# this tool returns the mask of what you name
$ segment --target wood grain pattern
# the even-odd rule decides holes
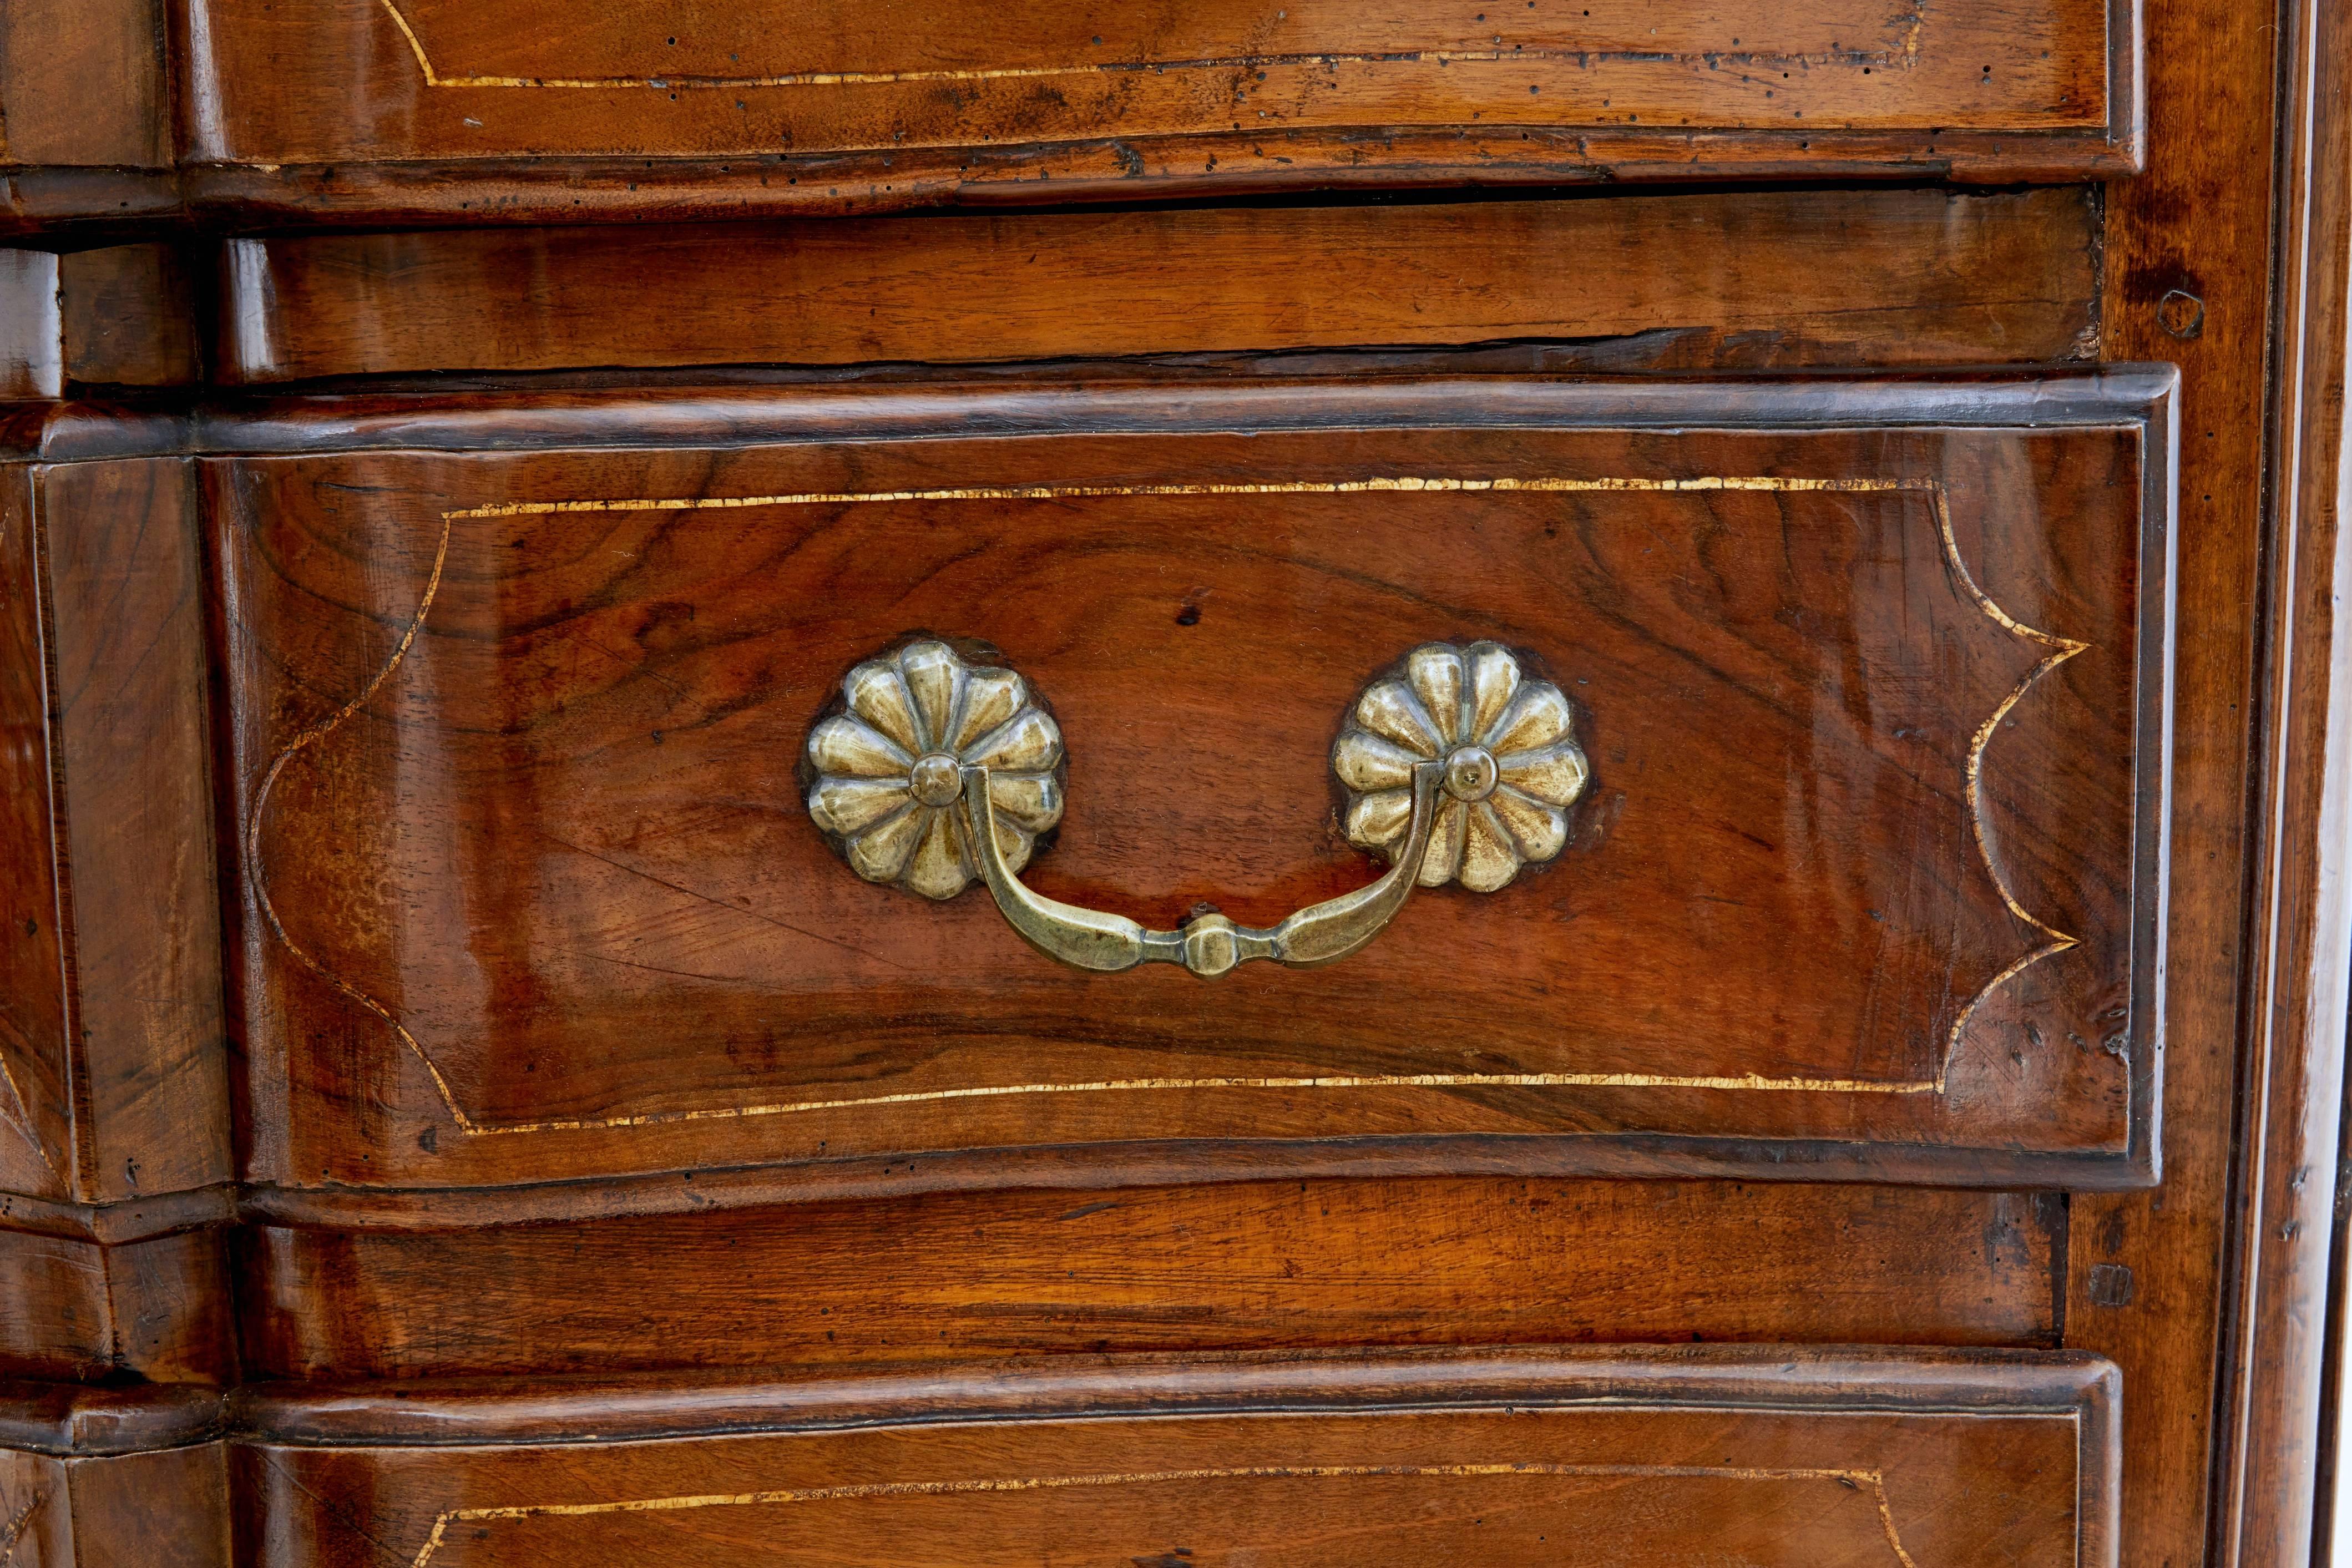
[[[1606,1541],[1613,1562],[1660,1568],[1707,1550],[1757,1563],[2113,1563],[2112,1369],[2085,1358],[1785,1352],[1467,1352],[1449,1356],[1102,1361],[980,1367],[852,1387],[808,1383],[720,1391],[697,1425],[752,1432],[723,1443],[656,1440],[569,1446],[593,1412],[615,1413],[614,1394],[425,1396],[414,1405],[324,1394],[262,1404],[270,1425],[294,1425],[313,1410],[352,1436],[388,1423],[502,1441],[497,1447],[235,1447],[231,1475],[261,1568],[338,1568],[348,1563],[779,1563],[820,1558],[902,1563],[1282,1561],[1305,1563],[1559,1561],[1564,1542]],[[621,1418],[624,1432],[660,1420],[657,1394]],[[672,1422],[695,1423],[698,1390],[668,1397]]]
[[[188,384],[199,377],[200,361],[189,279],[180,255],[172,246],[158,244],[109,246],[61,254],[23,249],[0,249],[0,399],[55,399],[96,387],[158,387]]]
[[[66,1040],[73,1078],[72,1196],[85,1202],[110,1202],[218,1183],[230,1175],[217,887],[214,877],[206,672],[194,484],[185,460],[167,458],[42,467],[33,472],[47,596],[53,817],[61,847],[68,1013]]]
[[[67,1017],[68,991],[53,787],[44,591],[32,473],[23,465],[0,466],[0,636],[6,654],[0,660],[0,724],[5,724],[5,788],[0,788],[0,900],[5,900],[5,923],[0,923],[0,1188],[56,1200],[71,1198],[65,1168],[71,1113]]]
[[[223,1383],[236,1376],[235,1336],[222,1232],[209,1227],[117,1246],[12,1230],[0,1232],[0,1374],[10,1378],[92,1382],[145,1379],[171,1383]]]
[[[1829,1186],[1429,1180],[1132,1188],[1108,1197],[1064,1193],[931,1194],[875,1200],[460,1228],[457,1206],[393,1229],[351,1210],[310,1212],[301,1226],[258,1225],[242,1235],[237,1279],[250,1376],[318,1380],[499,1375],[532,1378],[661,1368],[741,1377],[772,1364],[852,1366],[953,1356],[1368,1345],[1706,1341],[2055,1345],[2061,1330],[2053,1288],[2063,1267],[2063,1206],[2031,1196]]]
[[[2125,1562],[2136,1568],[2229,1560],[2211,1553],[2215,1478],[2233,1466],[2239,1435],[2215,1403],[2243,1350],[2224,1344],[2223,1261],[2243,1211],[2232,1190],[2246,1025],[2250,721],[2257,701],[2254,613],[2265,571],[2263,473],[2275,230],[2269,190],[2248,187],[2243,171],[2272,163],[2276,147],[2281,36],[2275,13],[2217,0],[2149,0],[2149,36],[2199,40],[2196,47],[2148,56],[2150,155],[2146,174],[2108,192],[2105,319],[2108,353],[2166,358],[2180,366],[2183,447],[2179,555],[2180,621],[2169,973],[2171,1047],[2166,1063],[2166,1182],[2149,1194],[2085,1194],[2074,1200],[2067,1341],[2122,1364],[2126,1386]],[[2194,333],[2178,311],[2194,299]]]
[[[135,1563],[141,1568],[228,1568],[231,1559],[226,1451],[216,1443],[164,1451],[101,1458],[66,1458],[0,1449],[0,1546],[9,1561],[33,1568],[112,1568]]]
[[[2122,172],[2137,163],[2137,42],[2132,6],[2098,0],[1960,4],[1893,14],[1876,4],[1537,6],[1475,15],[1416,1],[1374,17],[1330,0],[1268,10],[1230,1],[1113,15],[1070,4],[880,14],[831,3],[779,28],[768,8],[688,12],[651,4],[580,12],[538,0],[464,6],[434,0],[339,0],[290,11],[257,0],[202,0],[206,54],[196,65],[195,199],[249,216],[358,216],[399,225],[434,212],[476,223],[619,215],[677,217],[1004,198],[1027,202],[1349,183],[1413,184],[1891,173],[2001,180]]]
[[[2152,974],[2129,955],[2153,940],[2160,771],[2127,762],[2162,726],[2164,425],[2140,437],[2161,379],[2087,399],[2081,430],[2025,383],[2042,435],[2011,428],[1999,395],[1888,389],[1890,418],[1944,428],[1849,437],[1768,400],[1775,433],[1645,437],[1622,393],[1523,386],[1490,417],[1553,430],[1464,428],[1465,388],[1403,388],[1430,411],[1377,436],[1337,435],[1381,407],[1346,389],[1179,397],[1207,430],[1281,405],[1292,434],[1181,436],[1147,413],[1156,394],[1040,398],[1054,440],[763,447],[733,424],[723,469],[696,450],[479,460],[375,453],[211,468],[227,580],[247,908],[244,953],[259,1178],[437,1184],[917,1150],[1184,1139],[1281,1140],[1549,1132],[1529,1155],[1625,1170],[1618,1142],[1683,1139],[1738,1168],[1790,1173],[1822,1159],[1886,1174],[2018,1172],[2029,1149],[2070,1180],[2142,1180]],[[997,640],[1062,708],[1079,804],[1032,879],[1049,893],[1166,919],[1205,896],[1258,922],[1365,879],[1328,831],[1324,749],[1364,675],[1421,639],[1470,633],[1540,649],[1587,714],[1601,801],[1562,873],[1493,900],[1417,900],[1371,963],[1203,986],[1182,975],[1076,976],[1039,962],[979,899],[931,909],[856,882],[805,831],[787,770],[837,673],[911,624]],[[984,489],[968,500],[633,509],[626,498],[814,495],[1044,483],[1075,487],[1048,507]],[[1344,493],[1369,475],[1597,476],[1598,490]],[[1654,416],[1677,427],[1737,418],[1729,392],[1661,388]],[[1898,707],[1861,724],[1820,651]],[[468,931],[465,977],[436,966],[449,921]],[[1487,997],[1473,1036],[1457,1024],[1465,963]],[[1675,812],[1643,811],[1651,770],[1672,775]],[[1150,493],[1197,480],[1241,485],[1243,498]],[[1808,850],[1782,856],[1797,790]],[[1726,490],[1712,475],[1798,475]],[[354,1124],[353,1100],[403,1110]],[[1173,787],[1206,765],[1219,789]]]
[[[672,229],[458,230],[232,240],[223,271],[224,380],[257,383],[331,375],[722,364],[989,360],[1535,340],[1627,339],[1619,367],[1894,363],[2059,360],[2095,352],[2096,208],[2083,189],[1976,195],[1932,191],[1718,193],[1549,202],[1226,209],[723,225]],[[692,279],[656,311],[613,308],[649,279]]]
[[[201,378],[202,363],[192,280],[184,255],[171,244],[113,245],[67,253],[58,258],[62,363],[67,384],[81,387],[160,387],[186,385]]]
[[[226,1451],[210,1444],[147,1454],[65,1461],[68,1489],[71,1501],[75,1555],[66,1561],[76,1568],[136,1563],[143,1568],[227,1568],[234,1560]]]
[[[2323,1381],[2332,1349],[2327,1299],[2347,1270],[2329,1252],[2340,1199],[2326,1190],[2327,1173],[2341,1170],[2347,1008],[2352,1002],[2352,426],[2347,418],[2352,321],[2352,20],[2336,5],[2290,5],[2282,41],[2282,180],[2271,360],[2278,379],[2270,410],[2274,457],[2266,472],[2271,554],[2264,616],[2263,713],[2258,724],[2248,1069],[2241,1183],[2245,1216],[2228,1309],[2235,1317],[2228,1411],[2242,1433],[2221,1475],[2219,1561],[2238,1565],[2292,1560],[2330,1550],[2314,1528],[2315,1506],[2335,1467],[2320,1461],[2341,1444],[2342,1393]]]
[[[161,0],[12,0],[0,22],[0,170],[62,167],[159,169],[172,164],[171,92],[165,65],[164,15]]]
[[[167,57],[165,0],[12,0],[0,16],[0,237],[27,236],[61,228],[129,231],[176,219],[184,211],[177,169],[173,88]]]
[[[220,1391],[157,1384],[98,1389],[50,1383],[0,1382],[0,1558],[42,1568],[229,1568],[227,1456],[217,1441],[225,1404]]]

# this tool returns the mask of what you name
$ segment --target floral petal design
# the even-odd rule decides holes
[[[1584,752],[1572,742],[1562,742],[1538,751],[1506,754],[1497,759],[1497,772],[1502,784],[1538,801],[1558,806],[1567,806],[1580,797],[1589,778],[1589,763]]]
[[[837,715],[818,724],[809,742],[809,757],[821,775],[907,779],[913,759],[908,752],[860,719],[846,715]]]
[[[925,751],[944,750],[964,673],[961,660],[948,646],[935,641],[922,641],[908,646],[898,657],[898,667],[914,706]]]
[[[910,698],[895,663],[878,661],[858,666],[845,679],[843,691],[851,711],[911,754],[927,750],[917,724]]]
[[[1466,828],[1460,878],[1465,886],[1477,892],[1494,891],[1511,881],[1522,863],[1520,854],[1491,806],[1491,799],[1465,807]]]
[[[991,772],[989,797],[1001,824],[1009,823],[1031,834],[1045,832],[1061,819],[1064,803],[1060,784],[1051,773],[1020,774]]]
[[[1463,656],[1450,645],[1429,644],[1414,650],[1406,660],[1406,678],[1422,706],[1436,725],[1440,744],[1450,747],[1461,740],[1465,682]]]
[[[1010,772],[1039,772],[1053,768],[1062,758],[1058,729],[1042,712],[1030,708],[986,737],[960,758],[964,764]]]
[[[1411,826],[1412,799],[1409,789],[1391,789],[1365,795],[1357,799],[1350,808],[1346,826],[1347,837],[1354,843],[1394,850]]]
[[[1522,860],[1536,862],[1549,861],[1559,854],[1566,843],[1566,814],[1562,810],[1507,786],[1498,788],[1485,803],[1507,832]]]
[[[907,887],[934,900],[946,900],[961,891],[971,879],[964,863],[951,810],[929,810],[926,829],[903,873]]]
[[[1569,737],[1573,721],[1564,696],[1549,683],[1532,682],[1525,684],[1492,731],[1482,737],[1482,743],[1499,755],[1535,749]]]
[[[1014,873],[1029,863],[1038,836],[1058,824],[1064,811],[1063,748],[1058,729],[1020,677],[1007,668],[969,668],[950,643],[924,637],[853,668],[841,683],[847,711],[826,716],[813,728],[806,751],[816,773],[805,796],[810,816],[860,876],[940,900],[955,897],[979,878],[960,769],[986,766],[998,853]]]
[[[1461,646],[1432,642],[1413,649],[1403,662],[1403,675],[1377,679],[1360,697],[1330,753],[1332,769],[1349,795],[1341,819],[1346,837],[1359,847],[1397,860],[1411,826],[1415,766],[1431,761],[1443,763],[1428,847],[1414,874],[1420,885],[1433,887],[1454,879],[1475,891],[1494,891],[1512,882],[1524,866],[1549,861],[1564,852],[1571,834],[1568,809],[1587,791],[1590,761],[1572,738],[1573,708],[1555,685],[1528,676],[1517,657],[1499,642],[1481,641]]]
[[[1360,791],[1380,791],[1411,787],[1412,765],[1427,759],[1378,736],[1360,730],[1349,730],[1335,743],[1332,759],[1334,771],[1349,788]]]
[[[1518,662],[1506,648],[1488,641],[1473,645],[1464,655],[1467,670],[1472,710],[1466,733],[1473,738],[1486,736],[1496,724],[1522,684]]]
[[[908,779],[838,777],[822,777],[810,797],[810,812],[824,830],[846,837],[857,834],[912,803]]]
[[[1022,679],[1011,670],[985,668],[968,672],[964,691],[962,709],[946,749],[961,754],[981,738],[1001,727],[1029,703],[1027,692]]]
[[[1399,680],[1379,682],[1360,695],[1354,711],[1354,723],[1364,731],[1391,741],[1425,760],[1436,758],[1443,749],[1438,731],[1408,687]]]
[[[913,808],[887,820],[851,840],[846,850],[849,863],[858,875],[870,881],[889,882],[897,881],[934,813],[926,808]]]
[[[1423,887],[1440,887],[1455,876],[1463,857],[1465,810],[1460,802],[1443,796],[1417,879]]]

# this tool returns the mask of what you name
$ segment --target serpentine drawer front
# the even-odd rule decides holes
[[[1828,1352],[1787,1348],[1047,1359],[854,1378],[751,1383],[712,1402],[614,1379],[577,1394],[425,1391],[385,1426],[358,1426],[328,1398],[266,1392],[248,1407],[257,1433],[229,1461],[276,1521],[255,1568],[515,1568],[560,1563],[582,1568],[782,1567],[817,1562],[932,1565],[1282,1563],[1287,1568],[1601,1561],[1637,1568],[1729,1562],[1766,1568],[1901,1568],[1994,1563],[2052,1568],[2113,1563],[2116,1524],[2116,1370],[2099,1358],[2062,1352]],[[334,1499],[368,1498],[365,1528]],[[591,1419],[604,1441],[567,1443]]]
[[[2343,1070],[2352,946],[2352,550],[2343,542],[2352,230],[2352,5],[2308,0],[0,0],[0,1568],[2315,1568],[2341,1444]]]
[[[2003,180],[2099,177],[2137,167],[2140,142],[2137,7],[2122,0],[1956,0],[1907,9],[1875,0],[1628,0],[1475,8],[1411,0],[1373,14],[1346,0],[1303,0],[1271,9],[1243,0],[1123,7],[971,1],[878,9],[838,0],[580,5],[562,0],[180,0],[203,47],[188,60],[193,195],[205,206],[299,220],[347,213],[479,221],[566,221],[613,209],[706,217],[984,198],[1008,202],[1349,184],[1877,174]]]
[[[961,1184],[1076,1166],[1100,1176],[1391,1169],[1631,1173],[1688,1169],[2112,1187],[2153,1179],[2164,846],[2171,430],[2168,373],[2131,369],[2001,381],[1586,384],[1517,380],[765,392],[693,401],[603,395],[226,424],[203,465],[222,579],[247,1037],[261,1119],[253,1174],[281,1184],[441,1186],[774,1162],[887,1179],[898,1155]]]

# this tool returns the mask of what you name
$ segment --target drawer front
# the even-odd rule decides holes
[[[1794,1568],[1830,1563],[1913,1568],[1993,1561],[2047,1568],[2114,1563],[2114,1368],[2089,1356],[1823,1354],[1784,1348],[1740,1352],[1507,1353],[1058,1365],[950,1370],[920,1381],[783,1385],[706,1394],[621,1388],[512,1400],[423,1393],[410,1400],[264,1398],[263,1428],[338,1447],[258,1442],[232,1455],[237,1486],[270,1521],[262,1568],[335,1568],[395,1559],[424,1568],[562,1563],[658,1568],[720,1561],[748,1568],[823,1560],[902,1564],[1343,1564],[1549,1563],[1594,1548],[1627,1568],[1723,1561]],[[423,1447],[463,1421],[470,1447]],[[562,1438],[593,1427],[605,1440],[590,1447]],[[639,1437],[683,1423],[703,1435]]]
[[[225,587],[244,904],[242,982],[263,1179],[434,1185],[778,1161],[902,1182],[901,1154],[940,1181],[1351,1169],[1714,1170],[2131,1184],[2153,1174],[2166,700],[2168,379],[2151,373],[1946,388],[1458,384],[582,401],[572,415],[476,406],[381,427],[254,426],[237,439],[367,447],[206,463]],[[1202,903],[1249,927],[1375,882],[1331,756],[1358,691],[1419,645],[1497,645],[1560,692],[1559,743],[1580,750],[1584,775],[1553,824],[1566,848],[1494,891],[1423,888],[1362,952],[1319,970],[1254,963],[1206,982],[1172,964],[1089,973],[1025,946],[967,860],[944,900],[860,879],[803,806],[812,733],[850,669],[921,632],[1016,667],[1066,738],[1060,818],[1024,874],[1038,895],[1171,929]]]
[[[2135,168],[2138,155],[2137,8],[2117,0],[1974,0],[1906,11],[1864,0],[1793,8],[1765,0],[1464,11],[1419,0],[1373,15],[1340,0],[1141,7],[940,5],[878,11],[835,0],[694,8],[655,0],[585,9],[556,0],[189,0],[204,45],[194,54],[199,201],[306,216],[343,208],[399,219],[437,210],[478,223],[631,207],[715,213],[904,205],[980,196],[1032,203],[1062,196],[1361,183],[1557,182],[1597,176],[1845,175],[1887,166],[1989,180],[2077,177]]]
[[[230,240],[222,264],[220,379],[257,384],[331,376],[729,365],[1027,361],[1321,349],[1339,352],[1318,369],[1394,374],[1404,347],[1454,352],[1458,369],[1573,373],[2021,364],[2096,357],[2100,196],[2079,186],[1999,192],[1891,187],[1628,194],[1605,199],[1223,207],[709,224],[295,235]],[[651,311],[613,310],[651,278],[692,279]]]
[[[58,224],[92,222],[121,227],[168,220],[179,210],[171,72],[165,49],[167,0],[12,0],[0,16],[0,236],[35,231]]]

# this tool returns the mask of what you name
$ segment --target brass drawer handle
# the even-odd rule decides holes
[[[1066,762],[1058,727],[1022,677],[1008,668],[971,665],[945,643],[927,638],[854,668],[842,683],[843,710],[819,721],[808,742],[807,806],[814,821],[859,876],[942,900],[981,879],[1013,928],[1045,954],[1085,970],[1117,973],[1147,962],[1177,963],[1205,977],[1260,957],[1303,968],[1331,963],[1360,951],[1398,913],[1417,883],[1495,890],[1565,847],[1568,807],[1581,795],[1589,773],[1567,701],[1555,685],[1525,678],[1516,656],[1495,643],[1424,645],[1360,694],[1332,752],[1332,766],[1350,795],[1344,826],[1350,843],[1389,858],[1391,869],[1367,887],[1299,910],[1271,928],[1244,927],[1211,910],[1172,931],[1043,897],[1018,879],[1038,836],[1060,821]]]

